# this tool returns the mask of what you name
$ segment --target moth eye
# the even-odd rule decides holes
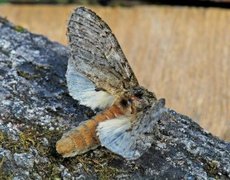
[[[120,102],[121,106],[124,107],[128,107],[128,106],[130,103],[130,101],[125,99],[122,99]]]

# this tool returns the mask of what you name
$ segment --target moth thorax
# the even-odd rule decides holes
[[[120,98],[119,105],[122,109],[125,114],[128,115],[134,114],[136,113],[136,109],[134,104],[131,98],[122,98],[121,100]]]

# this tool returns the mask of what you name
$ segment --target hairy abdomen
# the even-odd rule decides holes
[[[100,145],[100,143],[97,136],[96,135],[96,128],[99,122],[101,122],[106,121],[106,120],[115,118],[115,117],[123,115],[124,113],[117,105],[113,105],[102,113],[97,115],[93,118],[84,122],[77,127],[71,130],[64,134],[60,140],[56,143],[56,151],[64,157],[70,157],[87,152],[88,151],[94,149]]]

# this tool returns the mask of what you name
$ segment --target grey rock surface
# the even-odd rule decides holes
[[[64,159],[55,152],[55,143],[61,136],[64,132],[83,121],[93,116],[95,113],[88,108],[81,106],[69,96],[66,85],[65,77],[68,55],[68,51],[67,47],[54,42],[49,41],[46,37],[33,34],[22,28],[13,25],[2,18],[0,20],[0,179],[52,179],[56,178],[67,179],[230,179],[230,143],[225,142],[205,131],[197,124],[188,117],[177,113],[172,110],[165,114],[155,127],[154,143],[147,153],[135,161],[127,161],[102,147],[77,157]]]

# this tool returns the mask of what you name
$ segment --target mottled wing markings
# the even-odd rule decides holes
[[[72,15],[69,22],[68,29],[69,45],[71,50],[72,58],[78,60],[74,64],[77,70],[88,78],[95,83],[98,88],[102,88],[111,94],[115,95],[119,92],[123,92],[126,89],[133,86],[137,86],[138,84],[137,80],[128,63],[115,37],[106,23],[99,18],[95,13],[87,9],[83,8],[78,8]]]

